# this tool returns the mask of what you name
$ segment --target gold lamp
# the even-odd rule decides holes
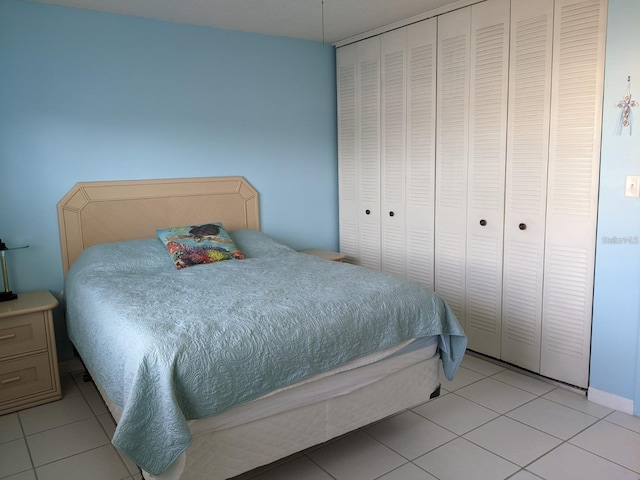
[[[10,290],[8,274],[6,263],[6,259],[5,254],[8,251],[26,248],[29,246],[27,245],[19,247],[8,248],[0,238],[0,261],[4,286],[4,291],[0,293],[0,302],[12,300],[16,299],[18,296]]]

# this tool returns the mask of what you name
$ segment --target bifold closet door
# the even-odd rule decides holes
[[[437,19],[431,18],[407,27],[407,138],[406,159],[405,224],[406,276],[417,281],[430,290],[434,290],[434,225],[436,121],[436,62],[437,40]]]
[[[433,252],[435,157],[436,19],[430,19],[337,50],[338,130],[340,215],[340,245],[350,262],[407,276],[433,289]]]
[[[406,28],[402,28],[380,35],[381,57],[381,200],[381,226],[382,270],[404,276],[406,272],[405,225],[405,195],[406,173],[405,165],[406,151],[406,62],[407,32]]]
[[[433,209],[435,149],[435,76],[436,20],[432,19],[381,35],[382,83],[381,87],[382,111],[381,148],[382,166],[382,204],[381,213],[382,235],[382,270],[406,276],[419,281],[428,288],[433,288]]]
[[[380,186],[381,176],[380,148],[381,150],[380,130],[380,36],[357,42],[357,138],[359,191],[358,196],[359,264],[370,268],[381,269],[381,201]]]
[[[542,312],[542,293],[544,273],[544,248],[549,137],[553,27],[553,0],[512,0],[511,17],[511,38],[509,94],[504,247],[502,359],[532,371],[539,373]]]
[[[588,386],[596,230],[603,89],[604,54],[607,7],[607,0],[555,0],[554,49],[549,160],[547,219],[544,273],[541,374],[582,387]]]
[[[468,178],[466,290],[466,331],[470,349],[498,358],[501,354],[501,326],[504,203],[506,146],[510,13],[510,0],[488,0],[472,6],[471,26]]]
[[[340,251],[345,254],[346,261],[357,263],[359,258],[358,235],[358,179],[357,124],[357,103],[356,99],[357,79],[357,45],[353,44],[336,50],[337,89],[339,184],[339,209]]]
[[[606,15],[606,0],[539,0],[532,4],[527,0],[512,0],[512,51],[511,56],[505,234],[502,359],[549,377],[581,387],[588,387],[588,377],[597,201]]]
[[[381,267],[380,202],[380,37],[375,37],[338,49],[336,56],[337,61],[339,180],[340,210],[340,247],[350,262],[377,269]]]
[[[467,190],[468,143],[469,121],[469,65],[471,8],[467,7],[438,17],[437,92],[436,159],[435,255],[435,292],[445,299],[464,328],[466,323],[465,298]]]

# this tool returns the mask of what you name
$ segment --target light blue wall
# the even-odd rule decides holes
[[[31,248],[11,253],[8,259],[12,291],[48,289],[57,294],[63,287],[56,204],[77,181],[244,175],[260,193],[261,225],[264,231],[296,248],[338,248],[337,152],[335,97],[335,52],[332,46],[319,43],[205,28],[15,0],[1,0],[0,5],[0,236],[10,247],[28,243]],[[59,308],[55,318],[61,357],[71,354]]]
[[[640,2],[636,0],[609,0],[609,9],[605,77],[605,85],[598,227],[590,383],[591,387],[634,401],[634,414],[640,415],[640,228],[640,199],[624,197],[625,175],[640,175],[640,108],[634,108],[633,135],[629,135],[628,128],[619,137],[615,133],[621,110],[615,106],[627,90],[627,77],[631,76],[632,95],[640,101],[640,29],[637,24],[640,17]]]

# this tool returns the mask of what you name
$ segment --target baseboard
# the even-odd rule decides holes
[[[632,415],[634,411],[634,404],[633,400],[591,387],[588,387],[587,399],[601,405]]]

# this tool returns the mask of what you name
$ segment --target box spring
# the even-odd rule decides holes
[[[344,434],[427,401],[439,393],[439,354],[435,343],[409,354],[396,356],[352,370],[342,371],[330,376],[323,376],[316,382],[302,382],[295,386],[235,408],[219,416],[191,421],[189,427],[194,439],[188,449],[161,476],[142,471],[146,480],[225,480]],[[100,385],[95,384],[117,423],[122,410],[109,399]],[[319,394],[319,388],[332,393]]]

